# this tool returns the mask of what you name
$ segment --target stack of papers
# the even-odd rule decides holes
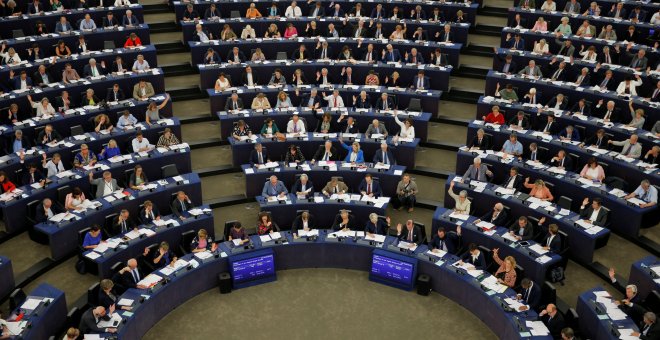
[[[632,198],[627,199],[627,201],[639,206],[646,203],[646,202],[635,197],[630,197]]]
[[[441,258],[445,256],[448,253],[440,249],[436,249],[434,250],[430,250],[425,253],[428,255],[429,255]]]
[[[544,264],[552,260],[552,258],[546,255],[542,255],[535,260],[538,262]]]
[[[484,279],[481,283],[483,286],[490,290],[492,290],[496,292],[501,293],[505,292],[508,287],[497,282],[497,278],[492,275],[490,275]]]
[[[381,243],[385,242],[386,236],[377,234],[366,234],[365,238],[366,240],[375,241]]]
[[[502,238],[510,241],[515,243],[516,242],[519,240],[513,235],[510,232],[506,231],[508,232],[504,232],[501,236]]]
[[[546,254],[549,251],[545,249],[539,244],[534,244],[534,245],[527,247],[531,250],[540,255]]]
[[[28,321],[24,320],[23,321],[15,322],[7,322],[6,325],[9,331],[9,335],[19,335],[27,326],[27,322]]]
[[[302,229],[299,229],[298,232],[299,237],[305,237],[318,236],[319,234],[319,230],[315,229],[310,230],[306,231]]]
[[[511,298],[505,298],[504,301],[508,306],[517,311],[519,310],[519,308],[526,305],[515,299]]]
[[[469,219],[470,215],[466,214],[463,214],[456,212],[453,211],[449,216],[451,218],[453,218],[464,221],[468,219]]]
[[[526,321],[525,325],[526,325],[530,332],[532,336],[546,336],[550,334],[549,330],[548,329],[545,324],[541,321]]]
[[[413,251],[417,248],[417,244],[413,243],[411,243],[404,241],[400,241],[398,245],[399,248],[403,248],[413,250]]]
[[[143,286],[150,287],[155,285],[163,279],[161,276],[151,273],[153,274],[150,274],[144,278],[139,282],[138,283],[139,286]]]
[[[596,302],[601,303],[605,307],[606,313],[612,320],[623,320],[627,318],[627,316],[615,303],[611,298],[610,294],[605,291],[597,291],[593,293],[596,297]]]
[[[201,260],[204,260],[209,258],[213,256],[214,255],[210,252],[208,251],[204,251],[202,252],[198,252],[193,255]],[[239,240],[238,240],[239,242],[241,241]],[[234,241],[236,241],[235,239]]]
[[[480,227],[485,230],[495,229],[495,225],[489,222],[485,221],[480,221],[480,222],[475,225],[479,227]]]
[[[502,195],[512,195],[515,193],[515,189],[511,188],[512,189],[502,187],[498,187],[495,191],[496,193],[500,193]]]
[[[64,221],[68,221],[76,217],[77,216],[73,214],[68,212],[63,212],[65,213],[61,213],[57,214],[50,218],[50,221],[57,223]]]

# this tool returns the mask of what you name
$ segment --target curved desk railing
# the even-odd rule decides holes
[[[12,262],[9,258],[0,255],[0,276],[3,280],[0,280],[0,301],[4,300],[4,298],[8,296],[14,290],[15,284]]]
[[[629,335],[634,331],[639,331],[637,325],[614,304],[609,294],[601,286],[582,293],[578,297],[576,311],[580,318],[580,329],[583,335],[595,339],[619,339],[623,335]]]
[[[660,293],[660,263],[657,257],[653,256],[649,256],[635,262],[631,266],[630,274],[628,282],[630,284],[635,284],[637,287],[639,296],[645,299],[654,290]]]
[[[373,249],[387,249],[395,253],[419,258],[418,274],[430,275],[433,290],[468,309],[484,322],[499,337],[508,339],[532,337],[525,322],[537,320],[536,312],[506,312],[504,308],[509,308],[504,299],[515,294],[512,290],[497,288],[501,294],[484,287],[488,274],[479,277],[478,273],[467,274],[464,270],[451,266],[457,259],[450,255],[440,258],[426,254],[427,246],[419,246],[414,252],[403,250],[393,245],[395,238],[389,236],[383,244],[359,240],[355,242],[351,237],[340,242],[328,239],[326,231],[320,231],[319,237],[313,241],[303,238],[294,240],[288,232],[282,234],[287,240],[276,244],[272,241],[263,245],[257,236],[251,238],[255,249],[271,248],[275,255],[276,270],[307,268],[339,268],[366,271],[370,271]],[[222,243],[217,258],[213,256],[202,261],[198,256],[187,255],[182,258],[188,261],[193,259],[200,264],[193,269],[182,268],[173,275],[157,275],[168,278],[169,282],[153,290],[144,290],[130,289],[120,297],[133,300],[131,314],[121,316],[123,320],[119,326],[118,335],[120,339],[139,339],[154,325],[175,308],[193,297],[218,285],[218,274],[229,271],[227,257],[234,253],[243,254],[247,251],[240,247],[238,251],[232,252],[233,247],[227,243]],[[541,336],[537,339],[550,338]]]
[[[67,316],[67,305],[64,292],[46,283],[42,283],[33,290],[26,298],[25,302],[20,305],[6,320],[11,323],[20,322],[20,324],[14,324],[17,328],[15,339],[36,340],[41,340],[46,339],[58,332],[65,323]],[[21,321],[15,321],[20,314],[23,313]]]

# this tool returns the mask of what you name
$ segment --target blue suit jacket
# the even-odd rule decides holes
[[[577,141],[577,142],[581,141],[580,135],[578,130],[574,129],[571,135],[571,141]],[[567,137],[567,132],[565,128],[560,134],[560,137]]]
[[[14,89],[19,89],[21,83],[20,76],[17,76],[12,79],[13,90]],[[31,79],[28,75],[28,77],[26,77],[26,84],[29,86],[33,86],[33,84]]]
[[[468,252],[462,256],[462,260],[467,263],[469,263],[475,266],[475,268],[481,270],[485,270],[486,268],[486,264],[485,260],[484,255],[481,251],[478,256],[475,262],[474,260],[473,262],[472,255]]]
[[[419,64],[424,64],[424,59],[421,53],[418,52],[416,58],[417,58],[416,63]],[[407,62],[405,63],[411,63],[413,62],[412,59],[413,58],[411,54],[409,52],[408,56],[405,61]]]
[[[135,26],[139,25],[139,21],[138,21],[137,17],[133,16],[129,19],[125,14],[122,20],[122,25],[125,26],[130,25]]]
[[[446,233],[444,240],[443,240],[448,252],[451,254],[456,254],[458,243],[458,236],[453,233]],[[441,241],[438,235],[435,235],[429,245],[433,249],[440,249]]]
[[[373,163],[384,163],[382,150],[378,149],[375,153],[375,154],[373,158]],[[394,156],[390,150],[388,148],[387,152],[387,156],[388,162],[391,165],[396,165],[396,160]]]
[[[525,42],[523,38],[522,37],[518,43],[518,45],[517,49],[520,50],[524,50],[525,48]],[[513,37],[506,45],[507,48],[513,48],[516,43],[515,39]]]
[[[380,186],[379,182],[372,179],[371,188],[371,190],[375,197],[379,197],[382,196],[382,190]],[[359,193],[360,192],[366,192],[367,190],[367,184],[365,180],[363,179],[360,184],[358,188]]]
[[[347,145],[343,143],[340,143],[341,146],[348,151],[348,153],[345,158],[344,162],[350,162],[352,152],[352,146]],[[356,160],[356,163],[363,163],[365,162],[363,152],[363,150],[359,150],[358,153]]]
[[[392,53],[391,53],[387,51],[384,57],[382,57],[382,62],[388,62],[393,61],[398,62],[402,60],[402,58],[400,52],[399,53],[398,49],[393,49]]]
[[[272,186],[269,180],[264,184],[264,188],[262,190],[262,196],[273,196],[278,195],[282,193],[288,194],[288,191],[283,182],[279,181],[276,183],[273,193]]]
[[[387,231],[388,231],[388,227],[386,223],[380,219],[378,219],[376,224],[375,224],[370,221],[368,221],[365,227],[365,232],[370,233],[382,235],[386,235]]]
[[[263,164],[263,163],[259,163],[258,154],[256,150],[252,150],[250,156],[250,162],[251,166],[255,166],[255,164]],[[269,162],[268,161],[269,157],[266,149],[262,149],[262,159],[264,163]]]
[[[425,89],[429,89],[430,87],[430,80],[428,76],[424,76],[423,79],[422,83],[422,87]],[[416,89],[418,88],[418,78],[419,77],[415,76],[412,81],[411,84],[411,88]]]
[[[527,290],[521,288],[522,299],[525,303],[529,305],[531,310],[537,310],[541,303],[541,288],[537,283],[533,283],[531,287]]]

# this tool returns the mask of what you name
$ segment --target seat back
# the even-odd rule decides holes
[[[33,200],[27,204],[27,218],[32,224],[36,224],[35,216],[37,207],[41,204],[41,200]]]
[[[76,125],[70,127],[71,136],[82,135],[86,132],[84,130],[82,126],[83,125]]]
[[[13,29],[12,32],[12,36],[14,39],[19,38],[25,37],[24,31],[21,29]]]
[[[103,49],[116,49],[115,42],[111,40],[105,40],[103,44]]]
[[[234,19],[235,18],[240,18],[241,16],[240,12],[237,10],[232,10],[230,13],[230,18]]]
[[[548,281],[545,281],[541,287],[541,306],[545,306],[549,304],[556,304],[556,289],[552,283]]]
[[[161,168],[161,176],[163,179],[166,178],[177,176],[179,175],[178,168],[177,170],[176,164],[169,164],[162,167]]]
[[[70,193],[72,192],[72,188],[70,186],[66,185],[65,186],[59,187],[57,189],[57,200],[63,207],[64,205],[66,200],[66,196]]]
[[[119,212],[116,212],[105,216],[104,220],[104,224],[103,227],[106,234],[111,235],[113,234],[113,224],[115,219],[119,216]]]
[[[82,315],[85,310],[85,308],[72,307],[68,312],[67,314],[66,323],[66,329],[73,327],[75,328],[79,327],[80,321]]]
[[[422,111],[421,100],[418,98],[411,98],[408,105],[407,110],[417,112]]]
[[[230,231],[234,224],[238,222],[237,220],[232,220],[228,221],[225,221],[224,224],[224,230],[223,232],[224,240],[228,240],[229,239]]]
[[[656,290],[652,290],[648,295],[645,300],[646,306],[653,312],[657,315],[660,311],[660,293]]]
[[[277,52],[276,56],[276,60],[287,60],[288,58],[287,53],[285,52]]]
[[[564,209],[571,210],[573,201],[572,199],[565,196],[560,196],[557,202],[557,205]]]
[[[9,301],[9,305],[10,311],[13,311],[23,304],[27,297],[25,293],[21,288],[17,288],[10,294]]]
[[[89,287],[87,291],[87,305],[91,307],[92,308],[94,308],[99,305],[99,299],[98,299],[100,291],[100,282],[96,282]]]

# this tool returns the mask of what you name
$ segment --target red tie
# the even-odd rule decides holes
[[[371,184],[368,184],[367,190],[367,194],[371,194]]]
[[[337,99],[338,98],[334,97],[334,107],[337,107]]]

